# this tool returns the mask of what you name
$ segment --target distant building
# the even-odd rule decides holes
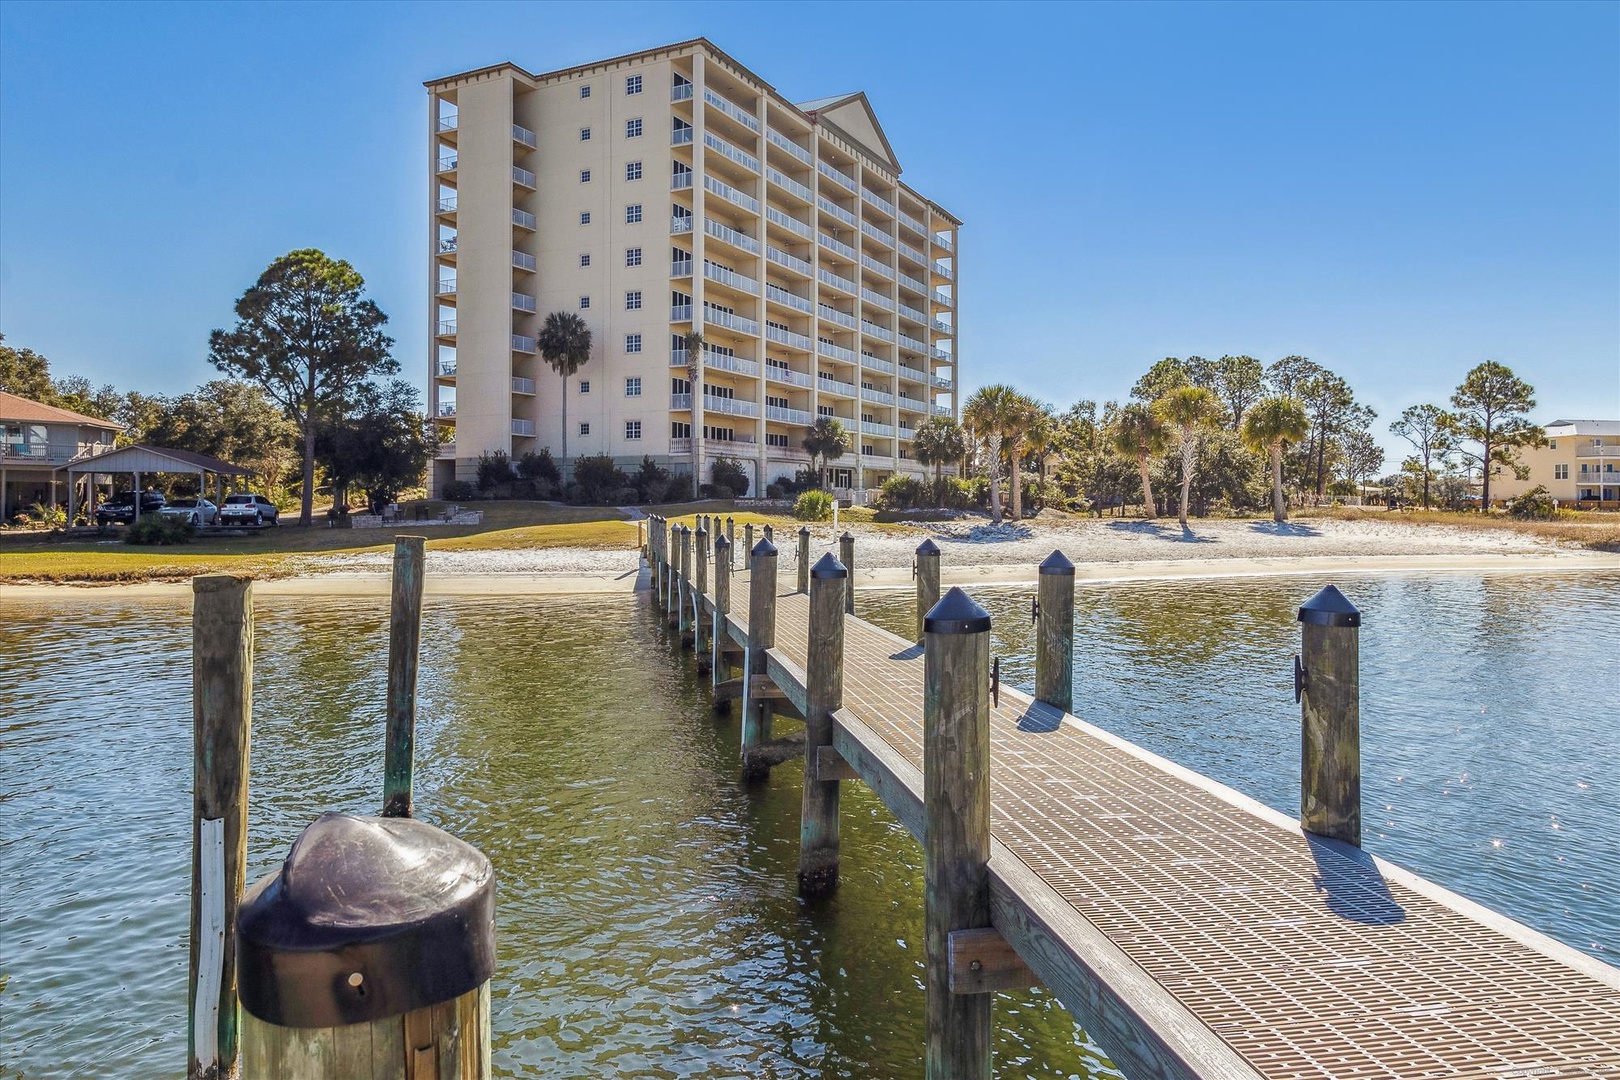
[[[1517,461],[1529,470],[1527,480],[1517,480],[1510,470],[1492,477],[1492,497],[1507,499],[1543,485],[1561,505],[1588,508],[1620,508],[1620,420],[1560,420],[1544,424],[1548,445],[1522,450]]]
[[[927,417],[956,415],[958,219],[899,178],[902,169],[864,94],[854,92],[795,104],[707,40],[699,39],[542,74],[503,64],[429,81],[429,372],[433,414],[450,436],[432,470],[435,491],[451,478],[472,479],[484,451],[562,453],[562,382],[537,353],[536,334],[548,312],[578,312],[594,333],[591,361],[567,383],[568,455],[606,454],[632,467],[645,456],[688,473],[697,459],[705,480],[716,457],[737,458],[752,478],[751,493],[810,464],[801,439],[818,416],[836,416],[851,435],[850,451],[830,468],[835,487],[867,488],[896,473],[923,475],[912,453],[913,432]],[[695,329],[704,334],[700,393],[693,394],[684,337]]]
[[[60,468],[77,458],[111,451],[122,425],[33,401],[10,393],[0,393],[0,521],[6,521],[35,502],[52,507],[62,501],[68,477]]]

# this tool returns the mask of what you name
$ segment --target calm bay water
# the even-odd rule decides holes
[[[423,816],[480,846],[497,866],[500,964],[494,985],[495,1064],[498,1075],[581,1077],[916,1077],[922,1037],[920,850],[859,784],[846,794],[843,885],[831,902],[805,907],[794,896],[799,780],[790,768],[756,791],[737,785],[736,720],[710,716],[703,689],[642,605],[622,599],[528,598],[497,601],[429,601],[425,622],[416,801]],[[190,774],[189,606],[96,596],[29,605],[0,598],[0,1077],[163,1077],[183,1071]],[[1339,583],[1361,607],[1366,846],[1613,963],[1620,950],[1620,741],[1614,702],[1620,655],[1620,575],[1357,577]],[[1269,579],[1083,587],[1077,684],[1081,715],[1290,813],[1297,809],[1297,710],[1290,697],[1295,607],[1319,582]],[[385,608],[382,601],[259,602],[249,881],[272,870],[302,826],[325,809],[372,812],[380,795]],[[1083,1077],[1115,1075],[1047,995],[998,996],[998,1076]],[[1009,679],[1030,683],[1027,591],[981,590]],[[862,595],[861,613],[900,632],[910,621],[907,593]]]

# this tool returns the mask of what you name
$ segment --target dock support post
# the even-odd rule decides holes
[[[1359,719],[1359,645],[1360,611],[1335,587],[1329,584],[1299,608],[1298,618],[1302,626],[1302,656],[1296,660],[1296,696],[1302,707],[1301,824],[1306,831],[1361,846]]]
[[[654,517],[652,531],[653,566],[654,576],[653,601],[656,606],[661,606],[664,600],[667,577],[667,523],[662,517]]]
[[[763,539],[752,549],[749,603],[749,642],[743,676],[742,753],[744,783],[753,783],[768,779],[770,765],[753,760],[755,750],[770,740],[772,733],[772,715],[770,702],[756,699],[752,689],[752,676],[765,674],[767,649],[774,648],[778,551],[769,541]]]
[[[424,580],[425,538],[420,536],[397,536],[395,545],[390,614],[390,643],[387,686],[384,787],[382,817],[412,817],[414,733]]]
[[[681,636],[683,647],[688,644],[688,634],[693,631],[691,615],[694,603],[692,582],[693,530],[688,527],[683,527],[681,536],[680,551],[681,570],[680,577],[680,590],[677,619],[678,632]]]
[[[840,841],[839,811],[840,781],[821,779],[820,770],[821,747],[832,747],[833,715],[842,705],[844,642],[844,597],[848,571],[828,552],[809,573],[809,613],[805,731],[805,748],[798,883],[801,896],[825,895],[836,887],[839,875]],[[808,547],[808,529],[801,530],[801,551]]]
[[[187,1069],[188,1080],[223,1080],[236,1075],[239,1055],[240,1009],[238,996],[236,923],[245,877],[252,696],[253,638],[252,587],[250,578],[224,575],[194,577],[193,658],[194,776]]]
[[[744,559],[750,559],[755,546],[754,535],[754,527],[752,523],[746,523],[745,528]]]
[[[725,520],[725,533],[728,544],[728,547],[735,545],[735,522],[734,517],[728,516]]]
[[[930,538],[924,540],[915,551],[914,576],[916,580],[916,622],[915,641],[922,643],[924,636],[924,622],[928,611],[940,600],[940,550],[935,542]]]
[[[798,533],[797,591],[802,594],[808,594],[810,590],[810,543],[811,535],[808,526],[802,526]]]
[[[701,526],[695,535],[694,566],[694,587],[692,591],[692,620],[693,646],[698,658],[699,668],[703,667],[706,656],[704,643],[703,606],[708,587],[709,531]]]
[[[1073,709],[1074,594],[1075,566],[1060,551],[1055,550],[1038,567],[1038,588],[1032,617],[1037,626],[1037,647],[1035,669],[1036,698],[1066,713]]]
[[[712,675],[712,685],[717,685],[727,677],[727,665],[722,659],[722,650],[729,645],[729,637],[726,627],[726,620],[729,612],[732,569],[731,543],[725,535],[718,535],[715,539],[715,552],[714,615],[710,636]]]
[[[767,523],[763,527],[763,538],[774,545],[774,530],[772,525]]]
[[[839,561],[845,568],[848,575],[845,592],[846,614],[855,614],[854,595],[854,574],[855,570],[854,555],[854,537],[847,530],[840,538],[840,552]]]
[[[930,1080],[991,1080],[992,994],[953,994],[950,983],[950,933],[989,927],[990,786],[989,615],[959,588],[953,588],[926,616],[924,632],[924,734],[926,1013],[925,1075]]]

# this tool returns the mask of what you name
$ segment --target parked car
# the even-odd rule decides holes
[[[132,492],[116,493],[96,508],[96,523],[103,526],[111,524],[131,524],[135,518],[136,493]],[[160,512],[166,504],[165,496],[152,490],[140,494],[140,513],[145,514]]]
[[[213,525],[218,515],[218,507],[206,498],[182,498],[167,503],[160,512],[164,517],[184,520],[195,526]]]
[[[238,525],[250,525],[277,524],[279,515],[276,506],[262,494],[234,494],[227,497],[219,509],[219,524]]]

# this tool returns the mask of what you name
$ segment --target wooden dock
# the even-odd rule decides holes
[[[961,995],[1040,981],[1130,1077],[1478,1079],[1620,1079],[1620,971],[1344,842],[1303,831],[1299,822],[1010,687],[1000,687],[989,713],[989,926],[976,935],[952,935],[951,988]],[[745,755],[758,754],[765,767],[802,757],[808,783],[859,777],[919,841],[925,836],[924,648],[850,615],[842,617],[841,705],[831,712],[831,746],[795,752],[792,739],[772,738],[771,707],[814,718],[812,594],[773,587],[774,604],[749,603],[751,580],[729,575],[730,547],[715,545],[715,589],[698,591],[689,561],[682,565],[667,522],[655,519],[647,546],[655,602],[681,609],[679,624],[714,661],[721,694],[767,714],[764,722],[745,714]],[[769,634],[750,626],[750,607],[773,619]],[[936,1068],[930,1043],[930,1075],[967,1075],[961,1069]],[[729,662],[744,668],[739,680],[726,680]]]

